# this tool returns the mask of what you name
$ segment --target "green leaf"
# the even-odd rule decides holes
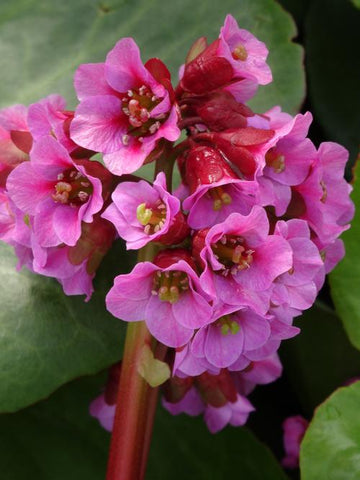
[[[359,415],[360,393],[360,381],[348,387],[339,389],[318,408],[302,443],[300,461],[302,476],[302,480],[355,480],[360,478],[360,419]]]
[[[360,353],[352,347],[344,331],[340,320],[330,308],[318,303],[296,320],[296,325],[302,329],[300,335],[283,343],[280,352],[284,365],[285,373],[294,390],[298,397],[305,414],[310,417],[314,409],[322,402],[337,388],[350,378],[360,374]]]
[[[343,323],[352,344],[360,350],[360,252],[359,248],[360,228],[360,163],[356,165],[354,189],[352,196],[356,209],[354,218],[350,230],[346,231],[342,237],[345,245],[346,253],[345,257],[334,271],[330,274],[330,281],[332,297],[337,311]]]
[[[0,411],[14,411],[47,396],[59,386],[80,375],[95,373],[118,360],[121,354],[125,324],[114,318],[105,310],[104,297],[111,286],[114,276],[125,268],[123,252],[119,245],[109,254],[101,268],[95,283],[96,291],[90,303],[84,303],[84,297],[67,297],[63,292],[61,287],[55,280],[32,274],[24,270],[19,273],[15,270],[16,260],[9,247],[1,243],[0,248],[0,276],[1,280],[0,301]]]
[[[0,455],[1,473],[3,480],[98,480],[105,477],[105,473],[109,436],[88,413],[89,402],[99,394],[103,379],[104,376],[80,379],[62,388],[47,400],[15,414],[0,416]],[[245,428],[227,428],[221,433],[214,435],[210,434],[200,418],[191,418],[184,415],[173,417],[161,408],[158,409],[146,480],[174,480],[186,478],[190,480],[217,480],[223,478],[243,478],[247,480],[286,480],[286,476],[268,449],[262,444]]]
[[[72,107],[76,104],[72,84],[73,74],[80,63],[99,62],[104,61],[106,54],[121,37],[133,36],[141,48],[143,59],[156,56],[168,64],[173,74],[175,84],[179,66],[183,63],[189,48],[198,37],[205,35],[211,40],[216,37],[227,13],[232,13],[243,28],[249,29],[269,46],[270,51],[269,62],[273,70],[274,84],[263,88],[252,103],[260,112],[280,103],[286,111],[295,112],[301,104],[304,96],[304,75],[302,65],[302,48],[290,41],[296,34],[295,26],[290,16],[273,0],[224,0],[220,2],[180,0],[165,3],[161,0],[138,0],[134,1],[98,0],[2,0],[0,7],[0,69],[2,76],[0,87],[0,101],[2,105],[33,102],[53,92],[58,92],[67,97]]]
[[[360,73],[360,63],[358,59],[358,48],[360,41],[360,12],[356,10],[349,0],[315,0],[310,5],[305,26],[305,44],[307,64],[307,69],[309,77],[309,94],[314,111],[328,139],[339,142],[351,151],[352,164],[358,152],[359,144],[360,118],[360,97],[358,93]]]

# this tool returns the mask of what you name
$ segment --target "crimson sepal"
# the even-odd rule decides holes
[[[170,98],[171,103],[173,103],[175,99],[175,94],[171,82],[171,75],[168,69],[164,63],[160,59],[156,58],[151,58],[144,64],[145,68],[149,71],[156,81],[160,83],[168,90]]]
[[[207,47],[204,51],[193,60],[185,66],[184,74],[180,84],[183,90],[197,94],[203,94],[217,89],[230,83],[233,77],[233,69],[230,63],[225,58],[217,56],[217,51],[219,43],[219,39],[218,39]]]
[[[220,92],[215,92],[198,100],[193,107],[196,113],[202,120],[206,124],[209,129],[216,132],[231,129],[243,128],[247,126],[247,118],[255,115],[250,108],[243,104],[237,102],[233,96],[228,91],[222,91]]]
[[[162,387],[162,392],[166,400],[171,403],[177,403],[183,399],[186,394],[191,388],[193,384],[194,378],[192,377],[185,377],[183,378],[175,376],[169,379]]]
[[[206,236],[209,231],[209,228],[205,228],[207,229],[202,229],[196,232],[194,236],[192,238],[192,254],[196,261],[198,261],[201,266],[203,262],[200,256],[200,252],[201,252],[205,245],[205,240]]]
[[[92,223],[88,223],[82,222],[82,231],[80,239],[77,242],[75,246],[69,248],[68,257],[69,261],[74,265],[79,265],[87,259],[86,270],[89,275],[93,274],[97,269],[101,262],[104,256],[110,248],[115,238],[116,234],[115,228],[111,223],[97,215],[94,215]]]
[[[225,176],[232,178],[237,178],[236,174],[226,162],[219,151],[211,146],[204,145],[200,145],[190,149],[186,157],[185,170],[185,181],[189,186],[191,194],[196,190],[199,185],[210,184],[220,181]]]
[[[196,386],[204,402],[209,405],[216,407],[220,407],[223,406],[229,402],[235,402],[237,398],[237,391],[233,381],[229,372],[227,369],[222,369],[218,375],[212,375],[206,372],[195,378],[195,382]]]
[[[163,269],[168,267],[173,264],[178,262],[178,261],[182,260],[186,262],[196,271],[196,266],[192,257],[189,251],[181,248],[177,248],[173,249],[166,249],[159,252],[156,256],[153,261],[154,264]]]
[[[187,223],[186,217],[180,210],[173,219],[172,223],[169,228],[168,232],[160,236],[155,241],[167,246],[174,245],[181,243],[190,233],[190,229]]]
[[[27,131],[13,130],[10,131],[10,136],[12,141],[16,147],[22,151],[27,154],[29,154],[32,147],[33,141],[33,139],[31,133]]]

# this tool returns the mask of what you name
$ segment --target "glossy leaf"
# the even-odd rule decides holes
[[[300,454],[301,476],[302,480],[357,480],[360,476],[360,419],[359,415],[360,391],[360,381],[348,387],[339,389],[324,402],[317,410],[303,441]]]
[[[336,269],[330,275],[331,292],[335,305],[337,311],[344,324],[350,340],[354,346],[360,349],[360,252],[359,248],[360,228],[360,165],[358,162],[355,172],[355,181],[352,196],[356,209],[355,216],[352,222],[351,228],[343,234],[343,238],[345,245],[346,253],[345,257]]]
[[[360,11],[355,8],[349,0],[312,0],[306,19],[305,28],[305,37],[306,63],[309,80],[309,93],[314,112],[328,140],[339,142],[349,149],[351,154],[351,162],[353,163],[357,155],[360,141],[360,97],[358,93],[358,89],[360,74],[360,63],[358,59],[358,48],[360,41]]]
[[[125,324],[114,318],[105,310],[104,297],[111,286],[114,276],[126,267],[122,250],[117,246],[110,254],[100,269],[96,283],[96,292],[89,303],[84,303],[84,297],[67,297],[56,280],[35,275],[24,270],[20,272],[15,271],[16,260],[10,247],[0,244],[1,282],[0,303],[0,411],[14,411],[47,396],[60,385],[78,376],[97,372],[120,358],[125,328]]]
[[[98,395],[104,377],[81,379],[62,388],[49,399],[18,413],[0,417],[0,462],[2,466],[2,477],[7,480],[35,479],[40,480],[97,480],[105,476],[106,463],[109,434],[100,427],[97,421],[88,415],[88,406],[91,399]],[[206,480],[225,478],[236,478],[240,475],[247,480],[286,480],[286,476],[268,449],[263,445],[245,428],[228,428],[216,435],[210,435],[201,419],[196,419],[185,416],[173,417],[159,407],[148,466],[147,480],[189,479]]]
[[[0,101],[2,105],[33,102],[53,92],[64,94],[71,106],[76,105],[72,84],[72,78],[76,68],[81,63],[104,61],[106,54],[121,37],[133,36],[140,46],[143,59],[156,56],[162,59],[170,68],[176,79],[178,69],[185,59],[189,48],[198,37],[206,35],[211,40],[216,37],[227,13],[232,13],[243,28],[249,29],[269,46],[270,52],[269,62],[273,71],[274,83],[262,89],[253,104],[259,110],[264,110],[280,103],[285,110],[296,111],[302,102],[304,94],[304,76],[302,66],[302,48],[290,41],[297,34],[293,21],[274,0],[224,0],[220,2],[194,2],[190,0],[176,0],[171,2],[138,0],[131,2],[116,0],[64,0],[60,2],[53,0],[2,0],[0,7]]]

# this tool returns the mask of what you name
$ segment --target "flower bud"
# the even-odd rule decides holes
[[[186,217],[180,210],[175,216],[172,223],[169,228],[167,233],[157,238],[156,241],[164,245],[175,245],[180,243],[190,234],[190,229],[186,221]]]
[[[212,147],[204,145],[200,145],[191,149],[188,154],[186,160],[186,167],[185,180],[189,187],[192,194],[199,185],[215,183],[226,177],[233,178],[237,178],[235,173],[225,161],[219,151]]]
[[[229,61],[222,57],[217,56],[217,51],[220,40],[216,40],[189,63],[185,66],[184,75],[180,83],[183,90],[197,94],[207,93],[226,85],[233,79],[233,69]]]
[[[181,260],[187,262],[196,272],[196,267],[192,257],[191,256],[190,252],[184,249],[180,248],[170,249],[163,250],[158,253],[154,259],[153,263],[159,267],[164,269],[177,262]]]
[[[247,126],[247,118],[255,115],[246,105],[237,102],[233,96],[228,91],[222,91],[220,92],[215,92],[198,102],[195,108],[196,114],[200,117],[210,130],[215,131],[220,131],[232,128],[243,128]]]

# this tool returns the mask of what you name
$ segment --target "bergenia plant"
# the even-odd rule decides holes
[[[138,261],[130,272],[116,276],[106,298],[106,309],[121,322],[129,322],[123,361],[111,369],[108,383],[90,405],[90,413],[112,435],[107,480],[141,480],[144,476],[159,386],[162,406],[173,415],[201,415],[211,433],[219,432],[227,425],[242,427],[256,408],[248,396],[259,386],[279,379],[283,371],[278,352],[281,343],[301,333],[292,321],[313,305],[327,274],[345,255],[340,235],[349,228],[354,212],[350,186],[343,178],[348,155],[344,147],[328,141],[316,147],[307,135],[313,118],[310,112],[293,116],[276,106],[266,111],[254,111],[246,104],[260,87],[272,82],[267,46],[228,15],[216,40],[209,44],[202,38],[195,42],[179,71],[179,79],[172,80],[167,66],[157,57],[143,63],[138,46],[133,38],[121,38],[101,63],[82,64],[77,68],[74,84],[79,103],[74,111],[66,110],[64,98],[54,94],[27,107],[17,105],[0,110],[0,240],[14,247],[20,267],[58,280],[66,295],[84,295],[87,302],[94,291],[93,280],[102,260],[114,242],[124,242],[127,250],[138,250]],[[298,465],[299,444],[308,424],[300,415],[285,422],[285,468]],[[142,177],[139,168],[153,162],[155,175],[151,181]],[[174,183],[174,169],[180,182]]]

